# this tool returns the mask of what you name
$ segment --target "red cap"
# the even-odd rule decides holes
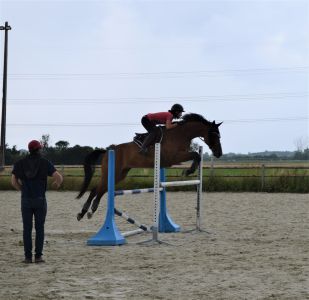
[[[41,149],[42,147],[41,143],[40,142],[36,140],[33,140],[29,142],[28,147],[29,151],[38,150],[36,149]]]

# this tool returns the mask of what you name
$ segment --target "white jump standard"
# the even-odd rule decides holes
[[[155,164],[154,168],[155,172],[154,187],[154,219],[153,232],[153,236],[152,240],[156,242],[157,240],[159,243],[158,236],[158,232],[164,232],[179,231],[181,227],[178,226],[177,230],[165,231],[161,231],[160,225],[165,223],[165,216],[160,214],[159,219],[156,214],[157,210],[156,203],[158,202],[159,194],[160,193],[160,212],[162,212],[162,205],[164,210],[166,210],[166,194],[165,187],[178,186],[197,185],[197,203],[196,210],[197,208],[196,221],[196,229],[201,232],[201,223],[200,216],[202,192],[202,166],[203,159],[202,157],[203,153],[203,149],[200,145],[199,149],[200,160],[198,168],[198,180],[177,181],[173,181],[169,182],[165,181],[165,174],[164,169],[161,169],[160,168],[160,157],[161,151],[159,143],[155,143]],[[160,190],[163,186],[163,191],[160,192]],[[160,176],[158,175],[159,169],[160,169]],[[166,222],[172,222],[170,219]]]

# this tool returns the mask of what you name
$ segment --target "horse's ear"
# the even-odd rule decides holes
[[[216,124],[218,128],[223,122],[219,122],[221,123]]]
[[[213,125],[217,125],[215,123],[215,119],[212,123]]]

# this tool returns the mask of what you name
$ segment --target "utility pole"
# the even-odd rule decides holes
[[[8,24],[8,22],[5,22],[5,26],[0,26],[0,30],[4,30],[5,32],[4,49],[4,59],[3,80],[3,87],[2,108],[1,129],[1,134],[0,155],[0,171],[4,171],[5,161],[5,145],[6,138],[5,140],[6,124],[6,109],[7,87],[7,70],[8,48],[8,31],[12,29],[11,28]]]

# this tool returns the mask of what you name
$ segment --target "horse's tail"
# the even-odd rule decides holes
[[[76,198],[78,199],[82,197],[87,190],[92,178],[95,171],[95,167],[94,165],[98,159],[100,155],[106,153],[106,150],[102,149],[97,149],[92,152],[88,154],[85,158],[83,166],[84,166],[84,180],[80,191],[77,197]]]

